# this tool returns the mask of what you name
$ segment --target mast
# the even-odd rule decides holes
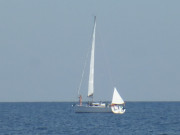
[[[95,38],[96,24],[96,15],[94,18],[94,26],[93,30],[92,43],[91,55],[90,64],[89,80],[88,91],[88,97],[91,97],[93,101],[94,87],[94,59],[95,55],[94,57],[95,49]]]

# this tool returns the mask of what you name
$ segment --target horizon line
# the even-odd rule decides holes
[[[44,103],[42,102],[47,103],[53,103],[51,102],[58,103],[66,103],[64,102],[68,103],[72,103],[75,102],[76,103],[80,101],[0,101],[0,103]],[[163,100],[156,100],[152,101],[154,100],[140,101],[132,101],[128,100],[130,101],[125,101],[125,103],[130,102],[180,102],[180,100],[178,101]],[[104,102],[112,102],[110,101],[101,101]],[[82,101],[85,102],[89,102],[87,101]],[[99,101],[95,101],[93,102],[97,102]]]

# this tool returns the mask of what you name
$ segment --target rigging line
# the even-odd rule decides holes
[[[82,74],[81,77],[80,83],[78,89],[78,97],[80,94],[80,92],[83,80],[86,67],[89,54],[91,49],[90,50],[91,46],[91,42],[90,41],[92,40],[93,36],[93,34],[91,34],[89,41],[90,44],[87,52],[85,61]],[[93,29],[95,28],[93,28],[91,33],[93,33]]]
[[[85,62],[83,67],[83,72],[82,71],[81,80],[80,80],[79,88],[78,88],[78,97],[80,95],[80,90],[82,85],[82,82],[84,77],[84,72],[85,72],[86,66],[87,65],[87,59],[88,59],[89,51],[87,52],[87,54],[86,54],[86,59],[85,59]],[[89,50],[89,49],[88,49]]]

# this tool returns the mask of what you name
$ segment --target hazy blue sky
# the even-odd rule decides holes
[[[0,0],[0,101],[72,101],[76,100],[77,92],[86,55],[91,43],[91,36],[93,25],[93,16],[97,15],[97,29],[95,75],[95,100],[111,100],[113,92],[113,87],[116,86],[118,90],[126,101],[156,101],[154,100],[180,101],[180,13],[180,0],[151,0],[147,1],[141,0],[133,0],[129,1],[119,0],[35,0]],[[87,79],[85,79],[82,90],[83,100],[87,94]]]

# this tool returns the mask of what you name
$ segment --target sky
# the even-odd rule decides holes
[[[91,46],[91,39],[94,20],[94,16],[97,16],[96,42],[95,57],[95,87],[94,100],[112,100],[113,87],[116,87],[125,101],[180,101],[180,7],[179,9],[180,1],[176,0],[153,0],[149,1],[139,0],[134,1],[114,0],[109,1],[107,0],[51,0],[0,0],[0,102],[13,102],[62,101],[77,101],[77,94],[85,61],[87,60],[87,66],[80,92],[83,96],[83,100],[87,100],[87,93],[88,69],[89,63],[86,57]]]

